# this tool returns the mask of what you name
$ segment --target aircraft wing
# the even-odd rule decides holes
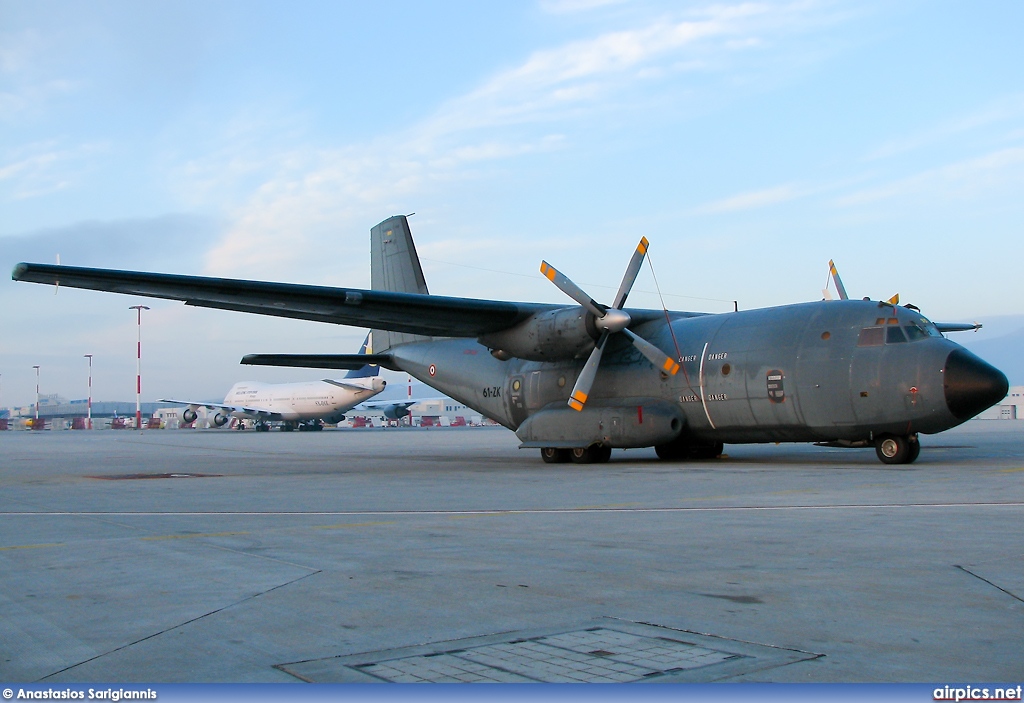
[[[933,323],[938,330],[943,333],[952,332],[977,330],[982,328],[984,326],[979,323],[947,323],[938,322]]]
[[[509,302],[381,291],[116,270],[29,263],[20,263],[13,269],[12,280],[183,301],[187,305],[363,327],[371,327],[428,336],[475,337],[507,329],[540,311],[564,306],[546,304]]]
[[[261,417],[265,419],[278,420],[283,416],[278,412],[262,408],[254,407],[189,401],[170,399],[161,399],[157,402],[162,402],[186,405],[197,407],[203,407],[210,410],[221,411],[227,413],[244,413],[256,417]]]

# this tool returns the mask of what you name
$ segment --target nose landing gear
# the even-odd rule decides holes
[[[880,461],[886,464],[909,464],[916,460],[920,453],[920,445],[916,434],[908,435],[883,434],[876,437],[875,442],[876,453]]]

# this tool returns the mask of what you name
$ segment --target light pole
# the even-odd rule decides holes
[[[40,365],[34,365],[33,367],[36,373],[36,392],[35,415],[35,420],[33,424],[33,429],[38,424],[39,416],[40,396],[39,385],[39,381]]]
[[[92,402],[92,362],[93,354],[85,354],[84,357],[88,359],[89,370],[88,381],[87,419],[87,429],[92,430],[91,408]]]
[[[129,307],[137,312],[138,325],[137,342],[137,391],[136,414],[136,420],[135,429],[140,431],[141,427],[141,314],[142,310],[149,310],[149,306],[139,305]]]

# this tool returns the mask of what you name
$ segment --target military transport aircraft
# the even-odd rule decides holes
[[[185,301],[189,305],[373,328],[373,355],[249,355],[242,363],[321,368],[354,368],[369,362],[406,373],[513,430],[525,446],[539,448],[544,461],[606,462],[613,448],[653,447],[662,459],[702,458],[720,454],[724,443],[823,442],[853,447],[874,446],[880,460],[889,464],[909,463],[919,455],[918,433],[937,433],[962,423],[1002,399],[1009,388],[1004,374],[948,339],[918,311],[887,302],[858,300],[822,301],[718,314],[624,308],[625,302],[646,253],[647,239],[641,239],[610,306],[595,301],[550,265],[542,263],[541,272],[576,302],[571,306],[429,296],[406,218],[397,215],[371,229],[371,290],[366,290],[22,263],[12,271],[15,280]]]
[[[326,379],[315,381],[275,384],[250,381],[237,383],[229,390],[222,404],[166,399],[159,401],[187,405],[182,415],[184,421],[190,423],[197,419],[197,411],[201,406],[209,410],[208,420],[215,427],[224,427],[232,417],[253,419],[257,431],[268,431],[272,424],[279,424],[283,431],[301,430],[322,430],[321,420],[332,423],[340,422],[345,417],[344,413],[384,390],[386,382],[378,376],[379,366],[367,364],[361,368],[352,370],[341,380]],[[364,356],[371,338],[368,334],[358,353]]]

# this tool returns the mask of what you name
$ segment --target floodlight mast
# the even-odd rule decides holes
[[[33,367],[36,373],[36,396],[35,411],[33,427],[35,428],[38,423],[39,418],[40,398],[39,381],[40,365],[34,365]]]
[[[129,309],[137,310],[137,383],[136,406],[136,415],[135,430],[141,430],[141,314],[142,310],[150,310],[148,306],[141,305],[129,306]]]
[[[89,374],[88,375],[88,388],[87,411],[87,421],[86,428],[89,430],[93,430],[91,413],[92,401],[92,364],[93,354],[85,354],[84,357],[88,359]]]

